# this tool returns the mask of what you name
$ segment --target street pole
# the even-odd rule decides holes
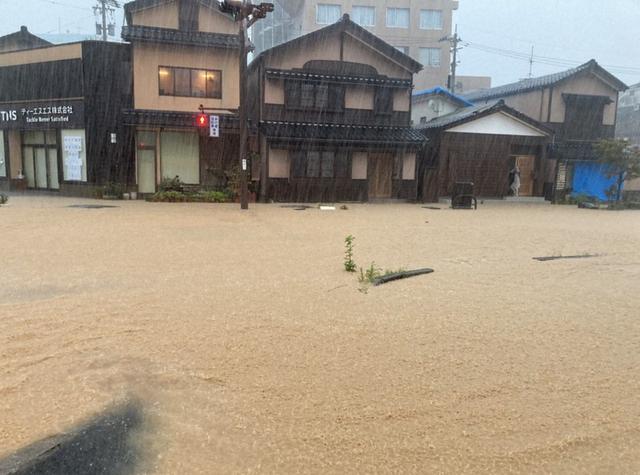
[[[107,40],[107,34],[106,13],[106,0],[100,0],[101,5],[102,23],[102,38],[105,43]]]
[[[457,59],[457,55],[459,38],[457,32],[457,24],[455,27],[455,31],[453,39],[453,60],[451,66],[451,82],[450,87],[451,93],[455,94],[456,84],[456,77]]]
[[[247,59],[247,50],[246,46],[247,34],[247,18],[243,17],[240,22],[240,32],[239,30],[240,44],[239,87],[240,87],[239,96],[240,145],[239,149],[240,167],[240,197],[241,209],[245,210],[248,209],[248,194],[247,171],[248,163],[247,159],[248,131],[248,114],[246,100],[246,81]],[[243,7],[246,2],[243,0]]]

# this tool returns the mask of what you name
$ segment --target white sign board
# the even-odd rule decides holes
[[[117,143],[117,138],[116,133],[112,133],[110,134],[111,136],[111,143],[113,144]]]
[[[82,159],[78,153],[74,152],[69,152],[65,157],[65,163],[67,170],[66,180],[75,180],[79,181],[82,180],[82,168],[83,164]]]
[[[210,115],[209,119],[210,133],[210,137],[219,137],[220,135],[219,120],[219,116],[217,115]]]

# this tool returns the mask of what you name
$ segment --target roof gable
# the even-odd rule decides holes
[[[594,59],[577,67],[565,71],[535,78],[527,79],[517,82],[480,91],[473,91],[463,95],[464,98],[472,102],[483,101],[511,96],[546,88],[571,79],[579,75],[590,74],[594,76],[606,84],[613,89],[620,91],[626,90],[628,86],[599,65]]]
[[[450,131],[454,128],[463,124],[466,124],[497,113],[501,113],[511,119],[549,136],[553,135],[553,130],[524,114],[508,106],[501,100],[487,104],[464,108],[452,113],[433,119],[425,124],[421,124],[418,128],[425,130],[426,132],[437,131]],[[499,122],[492,124],[496,126],[504,122],[503,117],[499,117]],[[488,126],[490,122],[484,122],[483,127]]]
[[[423,69],[422,65],[386,42],[380,38],[374,35],[351,20],[347,13],[340,20],[333,24],[294,39],[274,47],[263,52],[252,62],[254,66],[259,63],[266,57],[275,53],[279,53],[291,48],[298,49],[313,45],[317,45],[319,40],[324,39],[331,35],[339,35],[345,33],[354,39],[366,45],[379,53],[388,60],[400,66],[404,69],[414,74]]]
[[[16,32],[0,37],[0,50],[7,51],[15,51],[51,45],[51,43],[29,32],[26,26],[22,26],[20,30]],[[5,50],[4,47],[10,45],[15,45],[9,50]]]
[[[468,122],[446,129],[446,132],[494,135],[527,136],[542,137],[547,135],[540,130],[502,111],[497,111],[490,114]]]
[[[217,0],[134,0],[124,5],[125,17],[128,25],[132,25],[132,14],[147,9],[155,8],[174,3],[177,3],[181,1],[186,2],[192,2],[208,8],[222,16],[226,17],[230,19],[233,17],[221,11]]]

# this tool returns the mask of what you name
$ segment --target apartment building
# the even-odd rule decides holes
[[[253,27],[252,40],[256,47],[256,54],[290,40],[327,26],[338,21],[344,14],[348,14],[354,22],[398,49],[423,65],[423,70],[414,77],[415,89],[424,89],[439,86],[446,87],[451,63],[449,43],[441,40],[452,33],[452,12],[458,8],[458,1],[450,0],[395,0],[388,2],[377,0],[315,0],[311,1],[297,0],[275,0],[275,12],[266,19],[259,22]]]

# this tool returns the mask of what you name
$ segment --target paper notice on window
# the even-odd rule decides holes
[[[82,149],[82,136],[65,136],[63,140],[63,147],[65,152],[72,153],[79,153]]]
[[[77,152],[68,152],[65,158],[66,176],[66,180],[77,181],[82,181],[82,168],[83,164],[82,159]]]

